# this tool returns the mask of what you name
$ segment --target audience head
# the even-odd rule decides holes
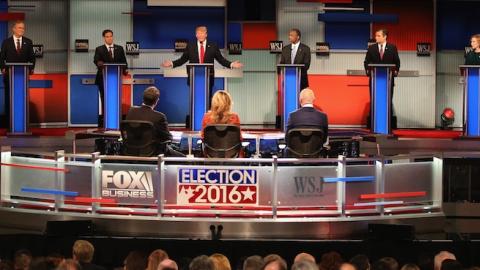
[[[215,266],[213,260],[209,257],[205,255],[200,255],[202,256],[197,256],[197,257],[193,259],[189,266],[189,270],[215,270]]]
[[[401,268],[401,270],[420,270],[419,266],[418,266],[415,264],[410,263],[403,265]]]
[[[15,252],[14,257],[14,269],[17,270],[28,270],[30,266],[30,264],[32,260],[32,255],[29,250],[23,249]]]
[[[447,259],[449,259],[456,260],[456,259],[455,255],[447,251],[440,251],[434,258],[434,270],[440,270],[441,268],[442,262]]]
[[[247,257],[243,263],[243,270],[261,270],[264,264],[264,261],[262,257],[257,255],[255,255],[253,256]]]
[[[210,260],[211,258],[213,262],[215,267],[215,270],[231,270],[231,265],[229,259],[225,256],[223,254],[215,253],[210,256]]]
[[[159,100],[160,92],[155,86],[150,86],[144,90],[143,97],[143,104],[150,107],[154,108],[157,104]]]
[[[343,260],[340,254],[334,251],[331,252],[329,252],[322,255],[320,264],[319,265],[320,270],[338,270]]]
[[[350,259],[350,263],[354,265],[357,270],[370,270],[370,268],[371,268],[369,259],[366,255],[360,254],[355,256]]]
[[[143,253],[139,251],[133,251],[129,253],[125,259],[124,264],[124,270],[145,270],[147,266],[147,259]]]
[[[446,259],[442,262],[440,270],[463,270],[461,263],[454,259]]]
[[[157,269],[158,265],[164,260],[169,258],[167,253],[163,250],[161,249],[157,249],[150,253],[149,257],[148,258],[148,263],[147,270],[153,270]]]
[[[167,259],[162,260],[158,265],[157,270],[178,270],[178,266],[176,262],[172,260],[167,258]]]
[[[287,270],[287,265],[285,260],[280,256],[276,254],[269,254],[271,255],[267,255],[264,259],[264,264],[262,268],[262,270]]]
[[[0,260],[0,270],[14,270],[14,266],[12,261],[4,260]]]
[[[301,261],[310,261],[314,263],[316,263],[315,257],[312,255],[308,253],[303,252],[298,254],[297,254],[295,258],[294,259],[294,263]]]
[[[69,259],[62,261],[58,267],[57,266],[56,270],[81,270],[82,268],[80,264],[76,261],[72,259]]]
[[[372,270],[399,270],[399,265],[397,261],[393,258],[389,257],[384,257],[374,263],[372,267]]]
[[[76,240],[73,246],[73,259],[79,262],[80,263],[89,263],[92,261],[94,253],[94,246],[89,242],[85,240]]]
[[[355,266],[355,265],[352,264],[347,262],[345,262],[341,264],[339,268],[339,270],[357,270]]]
[[[219,90],[214,94],[212,98],[211,109],[212,117],[215,123],[219,124],[223,124],[227,123],[231,115],[232,99],[230,95],[227,91],[223,90]]]
[[[300,92],[300,96],[299,100],[302,107],[303,106],[307,104],[311,104],[313,105],[315,98],[315,96],[313,90],[309,89],[310,88],[305,88]]]
[[[29,266],[29,269],[32,270],[49,270],[54,269],[56,268],[54,264],[50,261],[43,257],[38,257],[40,258],[34,258],[31,262]]]
[[[301,261],[297,261],[292,265],[291,270],[319,270],[319,269],[316,263],[311,261],[312,260],[299,260]]]

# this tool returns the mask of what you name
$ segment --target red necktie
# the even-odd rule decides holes
[[[16,50],[18,55],[20,53],[21,49],[20,39],[17,39],[16,46]]]
[[[384,50],[383,43],[380,48],[380,56],[381,60],[383,60],[384,54]]]
[[[204,63],[205,49],[203,43],[204,42],[200,42],[200,63]]]

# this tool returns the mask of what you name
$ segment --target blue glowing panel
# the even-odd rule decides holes
[[[122,77],[119,66],[105,66],[104,74],[105,90],[105,119],[104,123],[106,129],[112,129],[117,130],[120,128],[121,114],[121,101],[122,81]]]
[[[28,84],[28,72],[26,66],[12,66],[10,76],[11,81],[10,85],[12,110],[12,120],[11,133],[26,133],[27,129],[27,120]]]
[[[390,100],[388,92],[389,92],[389,72],[388,68],[376,68],[374,78],[373,87],[373,97],[374,107],[373,112],[374,126],[373,124],[374,133],[383,134],[389,134],[389,112]]]
[[[298,107],[298,99],[299,87],[300,83],[299,81],[300,77],[296,67],[286,67],[285,70],[283,86],[284,85],[283,93],[284,97],[283,104],[283,118],[282,116],[283,124],[283,130],[286,130],[287,120],[290,113],[295,111]]]
[[[479,74],[480,68],[468,68],[467,89],[467,114],[466,112],[467,120],[467,126],[466,130],[467,132],[467,136],[480,136],[480,127],[479,118],[480,110],[479,105],[480,107],[480,103],[479,86],[480,88]]]
[[[202,120],[204,115],[208,110],[208,98],[207,91],[209,91],[207,81],[208,79],[207,68],[203,67],[192,67],[193,77],[193,85],[190,86],[193,87],[192,99],[193,103],[192,114],[192,127],[191,127],[193,131],[200,131],[202,128]]]

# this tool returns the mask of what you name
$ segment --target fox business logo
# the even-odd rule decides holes
[[[177,193],[177,204],[182,205],[256,205],[258,200],[258,172],[254,169],[221,169],[189,168],[181,168],[178,170]]]
[[[104,170],[102,173],[102,197],[113,198],[143,198],[145,199],[154,198],[154,190],[152,178],[152,173],[149,171],[122,171]]]

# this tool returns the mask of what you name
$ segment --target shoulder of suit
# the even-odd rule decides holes
[[[32,43],[32,40],[26,37],[22,37],[22,38],[24,42],[28,42]]]
[[[302,42],[300,42],[300,47],[302,47],[310,49],[310,47],[304,43]]]
[[[114,44],[114,48],[119,48],[123,49],[123,46],[116,44]]]

